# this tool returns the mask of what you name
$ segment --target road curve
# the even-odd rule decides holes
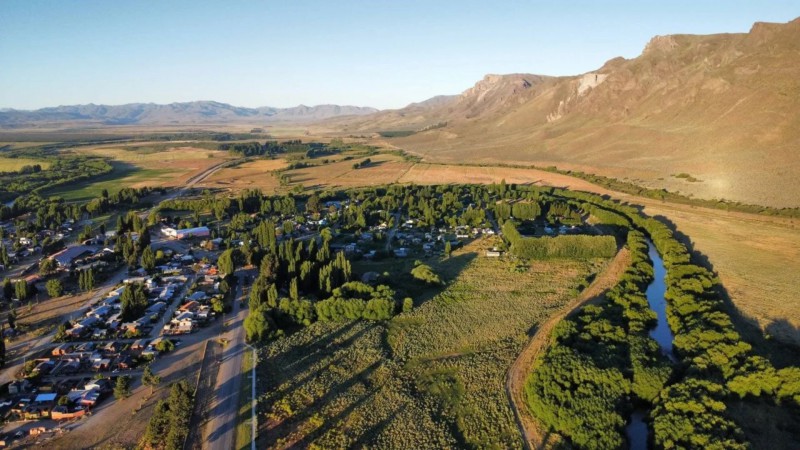
[[[585,290],[571,302],[541,325],[509,369],[506,379],[506,393],[524,443],[524,447],[528,450],[539,450],[547,447],[549,434],[544,431],[542,426],[532,415],[528,409],[525,400],[524,388],[527,377],[536,359],[550,343],[550,335],[554,327],[565,317],[588,303],[600,300],[607,290],[616,284],[623,273],[630,263],[630,255],[627,248],[623,248]]]

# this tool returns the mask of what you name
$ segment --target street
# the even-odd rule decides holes
[[[209,413],[209,419],[204,428],[203,448],[215,450],[229,450],[234,448],[235,443],[240,389],[243,379],[241,371],[243,354],[248,351],[245,345],[245,339],[244,320],[247,315],[247,308],[239,306],[246,300],[247,292],[245,278],[240,271],[238,276],[237,291],[232,307],[232,312],[224,317],[224,331],[220,337],[227,340],[222,353],[214,394]]]

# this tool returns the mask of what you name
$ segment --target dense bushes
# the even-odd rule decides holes
[[[585,306],[578,314],[559,323],[553,331],[554,342],[537,364],[526,385],[526,398],[532,411],[546,426],[559,432],[580,448],[618,448],[624,444],[623,430],[627,416],[633,409],[631,397],[648,403],[661,391],[671,372],[665,357],[660,352],[657,343],[647,336],[647,330],[655,323],[655,315],[650,309],[643,292],[653,276],[652,266],[647,255],[647,245],[641,233],[629,232],[627,245],[631,254],[631,264],[615,287],[608,292],[604,304]]]
[[[616,253],[617,249],[614,237],[610,236],[566,235],[554,237],[547,237],[529,238],[521,236],[511,221],[506,221],[503,226],[504,235],[511,245],[511,251],[519,257],[533,259],[565,258],[574,259],[605,258],[613,257]]]
[[[395,314],[396,304],[394,297],[394,291],[388,287],[383,285],[375,287],[359,282],[350,282],[334,290],[332,297],[315,303],[315,307],[318,320],[323,321],[340,321],[364,319],[373,320],[388,320]]]

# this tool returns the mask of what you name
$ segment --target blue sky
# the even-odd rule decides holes
[[[796,0],[720,1],[439,1],[433,0],[313,1],[309,0],[159,1],[80,1],[2,0],[0,4],[0,108],[32,109],[47,106],[90,103],[105,104],[215,100],[241,106],[288,106],[330,103],[395,108],[436,95],[460,93],[488,73],[524,72],[551,75],[572,75],[594,70],[615,56],[636,57],[654,34],[746,32],[755,21],[786,22],[800,16],[800,5]]]

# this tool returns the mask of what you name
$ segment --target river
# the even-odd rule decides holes
[[[665,294],[666,290],[666,271],[663,262],[654,245],[648,240],[649,249],[648,253],[654,267],[654,279],[647,288],[645,294],[650,307],[657,314],[657,324],[649,333],[650,337],[654,339],[659,345],[663,354],[669,358],[673,363],[677,361],[673,348],[674,335],[669,327],[667,319]],[[638,409],[633,412],[626,430],[631,450],[646,450],[648,446],[648,440],[649,430],[644,419],[647,414],[646,410]]]

